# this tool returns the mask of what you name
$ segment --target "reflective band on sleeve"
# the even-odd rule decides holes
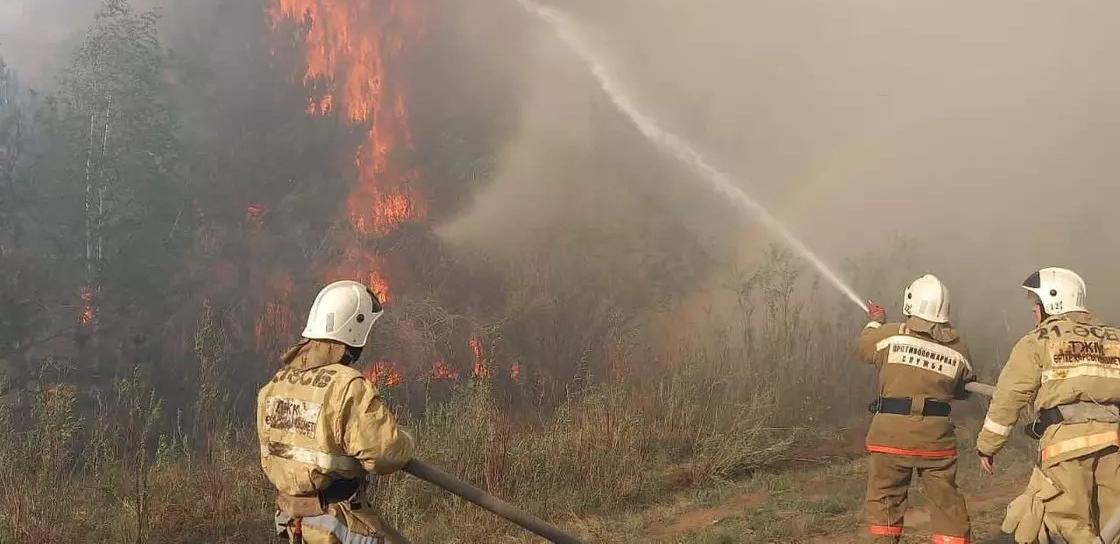
[[[932,544],[970,544],[969,539],[962,537],[956,537],[934,534],[931,539]]]
[[[878,322],[874,321],[869,321],[866,326],[865,324],[865,329],[870,328],[878,328],[882,326],[882,324]]]
[[[384,542],[382,538],[378,537],[363,535],[350,531],[348,527],[332,515],[321,515],[313,517],[303,518],[302,522],[305,527],[309,526],[330,532],[341,544],[381,544]]]
[[[1092,377],[1120,379],[1120,369],[1110,368],[1086,364],[1088,365],[1077,366],[1069,368],[1051,369],[1047,370],[1042,373],[1041,382],[1045,383],[1052,381],[1081,377]]]
[[[267,446],[262,447],[262,455],[282,458],[319,467],[331,471],[354,471],[361,470],[361,465],[356,459],[346,456],[336,455],[281,443],[272,442]]]
[[[902,526],[883,525],[871,524],[869,526],[869,530],[872,535],[881,536],[898,536],[902,534],[903,528]]]
[[[983,425],[983,429],[1003,437],[1007,437],[1011,434],[1012,430],[1011,426],[1004,425],[997,423],[988,417],[986,417]]]
[[[865,449],[871,453],[876,453],[916,457],[935,459],[945,459],[955,456],[957,452],[955,448],[951,448],[940,450],[930,450],[908,449],[872,444],[868,444]]]
[[[1120,445],[1120,434],[1116,431],[1110,431],[1101,433],[1073,438],[1061,441],[1044,448],[1041,455],[1043,461],[1071,452],[1084,449],[1109,445]]]

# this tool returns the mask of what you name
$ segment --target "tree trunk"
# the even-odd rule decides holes
[[[111,128],[112,110],[112,94],[106,100],[102,130],[100,156],[95,162],[96,130],[97,112],[91,112],[88,142],[86,153],[84,217],[85,229],[85,272],[84,283],[80,294],[82,305],[76,337],[78,357],[85,362],[92,375],[101,372],[99,328],[101,288],[100,280],[104,246],[103,232],[105,213],[105,197],[107,188],[104,174]]]

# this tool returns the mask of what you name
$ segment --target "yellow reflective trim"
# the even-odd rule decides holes
[[[1096,377],[1103,378],[1120,379],[1120,369],[1104,367],[1093,364],[1086,364],[1068,368],[1054,369],[1047,370],[1042,373],[1041,382],[1046,383],[1050,381],[1054,381],[1080,377]]]
[[[291,445],[273,442],[266,446],[262,446],[262,456],[271,456],[316,466],[331,471],[352,471],[361,470],[361,465],[356,459],[346,456],[332,454]]]
[[[1105,432],[1068,439],[1058,442],[1047,447],[1042,450],[1042,461],[1071,452],[1084,449],[1108,445],[1120,445],[1120,432],[1116,431]]]
[[[1003,437],[1009,436],[1012,431],[1012,427],[1007,425],[1000,424],[990,419],[990,417],[986,417],[984,422],[983,429]]]

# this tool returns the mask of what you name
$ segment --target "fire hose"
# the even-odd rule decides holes
[[[1101,529],[1101,533],[1092,544],[1111,544],[1120,539],[1120,512],[1116,512]],[[995,390],[994,386],[977,382],[970,382],[965,387],[968,391],[989,397],[993,397]],[[1057,542],[1065,542],[1059,538],[1053,538]]]
[[[564,532],[555,526],[533,515],[521,510],[490,494],[435,467],[414,458],[406,464],[403,470],[414,476],[475,504],[537,535],[557,544],[581,544],[580,540]]]

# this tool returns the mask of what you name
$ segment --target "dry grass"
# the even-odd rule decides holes
[[[760,486],[768,499],[762,515],[726,526],[745,535],[815,533],[847,515],[862,483],[843,462],[835,475],[838,496],[805,495],[789,482],[788,459],[815,457],[795,445],[812,443],[809,436],[857,417],[866,400],[861,393],[874,378],[848,354],[858,323],[837,318],[808,317],[796,292],[798,272],[778,255],[760,272],[728,282],[742,313],[735,326],[716,327],[671,358],[647,364],[624,378],[583,379],[561,402],[514,409],[494,383],[481,381],[459,384],[450,394],[400,417],[418,436],[422,458],[594,541],[639,541],[646,528],[618,520],[640,520],[690,496],[703,503],[722,493],[742,494],[743,480]],[[0,542],[259,542],[269,539],[272,493],[260,470],[250,416],[235,414],[220,386],[227,352],[218,323],[202,320],[195,346],[200,362],[199,397],[170,410],[140,372],[125,378],[103,399],[69,387],[49,387],[0,415],[11,439],[0,442]],[[527,538],[502,520],[403,474],[377,480],[370,491],[389,521],[417,542],[519,542]],[[814,517],[787,517],[784,510],[815,512]]]
[[[638,382],[614,382],[588,388],[546,414],[512,416],[497,402],[488,382],[465,384],[446,402],[430,405],[420,416],[402,416],[419,437],[423,457],[520,506],[577,528],[584,516],[623,511],[658,501],[674,491],[732,479],[782,459],[795,436],[792,431],[771,429],[772,400],[743,376],[729,377],[684,361],[665,375]],[[157,431],[156,421],[163,421],[162,404],[138,375],[120,383],[111,401],[96,406],[88,419],[79,418],[79,397],[73,389],[52,389],[36,397],[18,439],[1,445],[0,542],[58,542],[94,540],[116,542],[241,542],[267,539],[271,515],[271,494],[258,466],[253,431],[237,423],[198,437],[175,422]],[[372,491],[389,519],[418,542],[469,542],[517,535],[506,523],[409,477],[399,475],[379,480]]]

